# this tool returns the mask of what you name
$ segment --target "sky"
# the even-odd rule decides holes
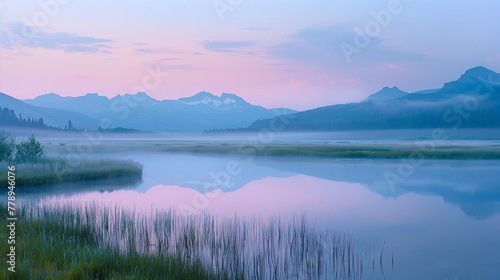
[[[153,98],[161,100],[191,96],[201,91],[207,91],[219,96],[224,92],[237,94],[250,103],[270,108],[281,107],[303,110],[334,104],[357,102],[387,86],[396,86],[408,92],[441,87],[445,82],[458,79],[467,69],[480,65],[500,73],[499,0],[460,1],[362,0],[357,1],[337,0],[154,0],[148,1],[40,0],[36,1],[0,1],[0,91],[19,99],[29,99],[52,92],[64,96],[77,96],[93,93],[110,97],[144,91]]]

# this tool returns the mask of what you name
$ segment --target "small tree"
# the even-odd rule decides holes
[[[15,138],[8,132],[4,130],[0,131],[0,161],[7,161],[11,160],[14,153],[15,147]]]
[[[22,141],[20,144],[16,145],[17,151],[16,156],[16,160],[22,162],[35,162],[41,159],[43,155],[43,146],[35,139],[34,135],[32,135],[26,141]]]
[[[75,130],[75,129],[72,124],[71,120],[68,121],[67,130]]]

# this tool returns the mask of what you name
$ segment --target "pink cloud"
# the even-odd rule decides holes
[[[360,83],[360,81],[355,79],[343,79],[339,80],[331,80],[328,82],[334,84],[337,83]]]
[[[486,58],[487,63],[488,62],[500,61],[500,55],[497,55],[492,57]]]
[[[399,68],[392,64],[387,64],[387,67],[393,70],[398,70]]]

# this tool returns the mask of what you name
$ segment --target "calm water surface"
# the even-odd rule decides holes
[[[174,208],[187,215],[204,211],[220,216],[235,216],[265,217],[277,214],[284,218],[302,212],[320,228],[330,228],[351,233],[359,250],[373,252],[378,257],[383,246],[383,274],[378,266],[365,272],[363,279],[500,279],[500,161],[463,161],[427,160],[414,170],[401,172],[401,162],[397,160],[368,160],[258,157],[250,159],[234,156],[198,156],[186,154],[132,152],[128,154],[111,154],[94,156],[132,158],[144,164],[143,183],[129,180],[105,180],[89,183],[66,184],[40,188],[26,188],[17,196],[34,201],[48,198],[52,201],[98,201],[104,204],[118,204],[133,208]],[[396,184],[390,185],[386,178],[388,174],[405,175],[398,178]]]

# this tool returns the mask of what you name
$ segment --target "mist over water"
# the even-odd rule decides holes
[[[497,237],[500,232],[500,193],[498,186],[500,179],[500,160],[427,160],[401,183],[391,187],[384,176],[385,172],[398,172],[400,161],[385,159],[331,159],[292,157],[274,157],[258,156],[250,160],[243,155],[207,155],[150,151],[111,152],[86,154],[93,157],[131,158],[144,164],[143,182],[134,183],[109,180],[42,187],[20,192],[19,197],[32,201],[46,200],[56,204],[73,203],[98,203],[104,206],[116,205],[136,211],[167,210],[171,209],[188,216],[206,213],[220,217],[268,218],[277,215],[286,219],[302,213],[320,229],[330,228],[342,232],[350,232],[359,251],[367,250],[372,255],[378,255],[383,247],[383,276],[378,266],[373,273],[365,273],[363,279],[419,279],[434,278],[493,279],[499,272],[499,241]],[[238,166],[239,172],[235,175],[229,175],[228,164]],[[472,146],[477,142],[465,141]]]

